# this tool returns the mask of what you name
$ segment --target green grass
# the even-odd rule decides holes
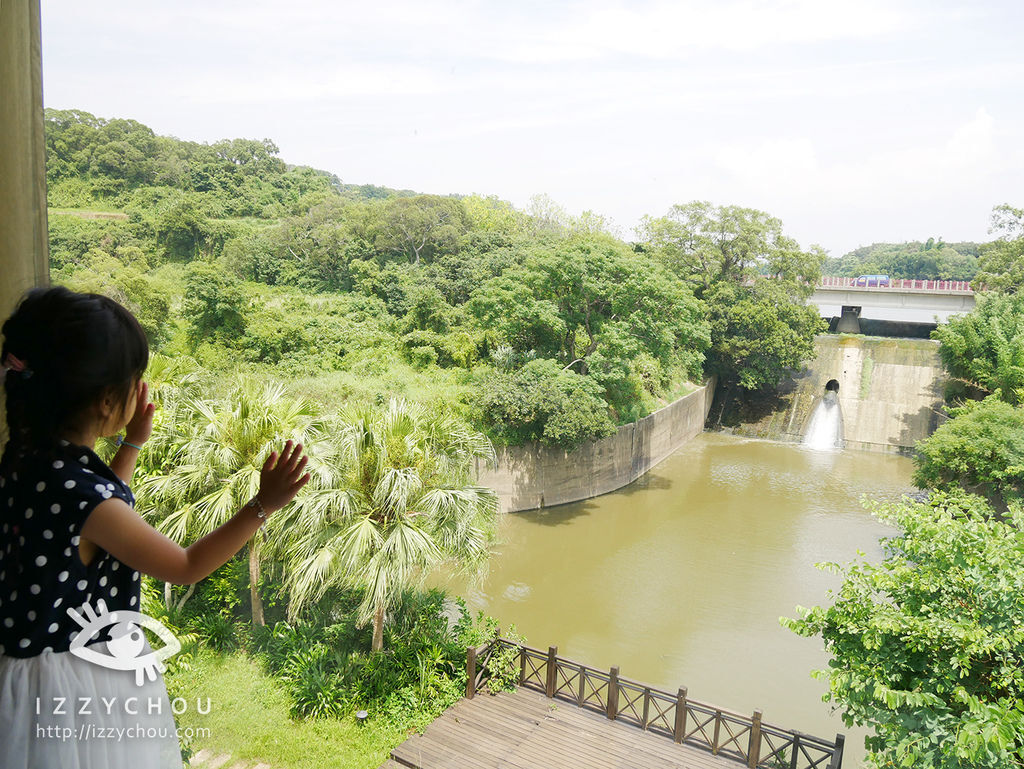
[[[393,726],[375,724],[371,719],[361,728],[353,718],[297,721],[288,716],[289,698],[281,683],[264,672],[258,662],[242,653],[224,654],[203,650],[197,654],[189,670],[176,671],[171,687],[172,697],[184,697],[189,707],[179,718],[179,726],[209,729],[209,736],[193,740],[192,749],[197,752],[205,748],[218,753],[230,753],[233,761],[266,762],[274,769],[376,769],[386,760],[391,749],[405,740],[406,734]],[[197,714],[196,699],[210,700],[209,715]]]
[[[659,408],[663,405],[667,405],[682,397],[691,393],[698,389],[701,385],[688,381],[682,381],[659,399]]]

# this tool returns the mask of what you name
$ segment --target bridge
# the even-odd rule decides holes
[[[766,723],[759,709],[747,716],[689,698],[685,687],[671,693],[620,677],[617,666],[605,672],[559,656],[554,646],[546,652],[498,637],[489,643],[467,649],[466,695],[424,730],[395,748],[381,769],[576,769],[581,766],[601,769],[842,769],[844,735],[827,740]],[[494,675],[517,684],[515,691],[480,697]]]
[[[857,285],[857,278],[823,277],[808,302],[818,306],[824,319],[837,319],[836,332],[860,333],[860,320],[865,320],[930,328],[954,315],[969,313],[975,306],[974,293],[968,281],[910,280],[891,280],[888,285]]]

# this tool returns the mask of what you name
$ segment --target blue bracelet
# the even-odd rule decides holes
[[[117,446],[126,445],[135,448],[140,451],[142,450],[142,446],[129,442],[125,440],[120,436],[118,436],[117,441]]]

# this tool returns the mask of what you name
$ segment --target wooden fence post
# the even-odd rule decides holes
[[[835,748],[832,759],[829,765],[829,769],[841,769],[844,750],[845,736],[841,733],[836,735]]]
[[[796,769],[800,752],[800,733],[794,733],[794,740],[792,744],[792,755],[790,761],[790,769]]]
[[[761,727],[762,711],[756,708],[753,713],[748,748],[748,769],[756,769],[760,759],[761,733]]]
[[[548,652],[548,656],[546,672],[546,682],[545,693],[548,698],[553,698],[554,696],[557,677],[557,646],[550,646]]]
[[[712,751],[713,755],[717,755],[720,748],[720,743],[719,743],[722,718],[722,714],[721,710],[716,710],[715,719],[715,723],[713,740]]]
[[[579,664],[578,675],[577,707],[583,707],[585,695],[585,683],[586,679],[585,666]]]
[[[467,677],[465,697],[470,700],[475,696],[476,682],[477,651],[475,646],[469,646],[466,654],[467,662],[466,667],[467,673]]]
[[[682,743],[685,735],[687,716],[687,687],[680,687],[677,694],[675,717],[675,721],[673,733],[673,738],[676,743]]]
[[[520,664],[519,685],[523,686],[526,676],[526,667],[527,653],[525,645],[521,645],[520,648]]]
[[[619,668],[616,666],[610,669],[607,698],[607,718],[614,721],[617,716],[618,706],[619,683],[618,682]]]

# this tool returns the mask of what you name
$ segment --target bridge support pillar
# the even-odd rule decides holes
[[[837,325],[836,331],[840,333],[860,334],[860,324],[859,319],[862,307],[842,306],[842,313]]]

